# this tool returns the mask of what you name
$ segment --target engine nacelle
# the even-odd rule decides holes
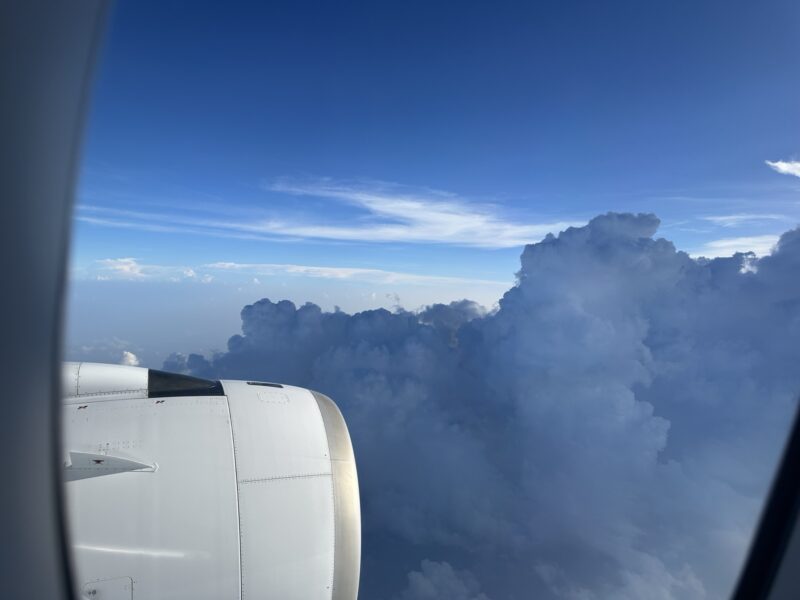
[[[64,459],[70,539],[78,582],[84,597],[92,600],[203,599],[356,600],[360,568],[360,505],[355,461],[347,427],[336,405],[324,395],[301,388],[257,381],[211,381],[142,368],[88,363],[67,363],[64,367]]]

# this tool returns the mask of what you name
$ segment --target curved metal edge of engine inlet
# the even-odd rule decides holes
[[[328,397],[323,394],[312,391],[322,416],[328,442],[331,464],[334,498],[334,528],[335,534],[332,600],[357,600],[359,585],[361,550],[361,523],[359,490],[356,466],[353,448],[345,420],[335,403]]]

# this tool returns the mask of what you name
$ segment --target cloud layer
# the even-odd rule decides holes
[[[581,599],[724,598],[733,585],[800,389],[795,350],[800,342],[800,229],[782,235],[772,255],[694,260],[666,240],[654,238],[659,222],[655,215],[608,214],[524,248],[517,282],[491,314],[469,301],[433,306],[418,312],[375,310],[352,315],[264,299],[242,309],[242,334],[231,337],[227,352],[212,357],[173,355],[163,367],[218,378],[264,378],[314,388],[332,396],[342,408],[351,431],[359,465],[364,523],[362,597],[381,600],[547,598]]]
[[[496,286],[504,286],[504,282],[492,280],[446,276],[426,275],[367,268],[319,266],[288,264],[216,262],[203,266],[206,268],[219,271],[236,271],[268,276],[282,274],[315,278],[339,280],[352,280],[386,284],[444,284],[461,283]]]

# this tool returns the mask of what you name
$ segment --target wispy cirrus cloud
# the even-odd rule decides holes
[[[791,175],[796,177],[800,177],[800,161],[795,160],[785,161],[780,160],[776,161],[772,161],[766,160],[765,163],[771,168],[777,172],[782,174]]]
[[[272,236],[251,232],[252,225],[207,216],[203,217],[192,216],[192,208],[185,208],[182,215],[176,215],[172,212],[162,212],[134,211],[94,205],[77,205],[75,221],[103,227],[159,233],[170,233],[187,234],[211,237],[275,242],[277,241],[288,242],[301,240],[280,235]]]
[[[292,207],[253,209],[246,215],[234,215],[224,208],[183,206],[162,210],[128,210],[115,207],[82,204],[78,207],[76,220],[97,226],[133,229],[152,232],[177,233],[270,241],[291,241],[314,240],[337,242],[431,244],[486,248],[503,248],[520,246],[540,240],[549,233],[557,233],[569,227],[582,225],[583,221],[561,220],[545,220],[537,222],[512,218],[495,205],[471,202],[454,194],[435,190],[414,188],[381,182],[352,183],[327,180],[297,181],[283,179],[263,184],[263,189],[269,193],[322,200],[332,204],[323,214],[312,215]]]
[[[561,231],[569,227],[583,225],[581,221],[557,221],[538,223],[517,222],[502,216],[496,207],[468,202],[454,194],[433,190],[413,190],[392,184],[380,183],[349,183],[326,180],[301,182],[283,179],[263,185],[266,190],[300,196],[328,199],[347,204],[363,211],[362,219],[356,225],[335,225],[319,222],[294,223],[286,222],[280,224],[280,229],[288,235],[325,239],[381,242],[385,241],[446,244],[492,248],[520,246],[540,240],[548,233]]]
[[[766,214],[738,213],[739,214],[718,215],[702,217],[702,220],[707,221],[719,226],[731,228],[771,221],[790,221],[789,217],[785,215],[772,213]]]

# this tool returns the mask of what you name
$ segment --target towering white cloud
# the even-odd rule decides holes
[[[265,299],[242,309],[242,334],[231,337],[227,352],[213,358],[173,355],[164,367],[205,376],[280,380],[321,390],[336,399],[348,420],[359,465],[364,521],[364,595],[370,598],[665,598],[725,598],[734,582],[800,389],[795,350],[800,342],[800,229],[782,235],[772,255],[694,260],[664,239],[653,239],[659,224],[656,216],[608,214],[524,248],[517,284],[504,295],[497,310],[488,314],[469,301],[431,307],[419,312],[375,310],[351,315]]]
[[[139,358],[133,353],[129,351],[123,351],[121,361],[120,359],[120,364],[128,366],[139,366],[140,362]]]

